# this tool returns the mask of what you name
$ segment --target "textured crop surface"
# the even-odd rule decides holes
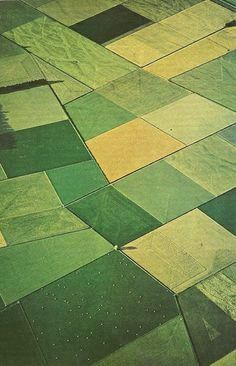
[[[236,366],[236,359],[236,78],[236,0],[1,0],[0,6],[0,118],[0,366]]]

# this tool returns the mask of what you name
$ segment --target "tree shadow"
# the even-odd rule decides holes
[[[5,115],[8,113],[3,110],[3,107],[0,103],[0,150],[4,150],[13,149],[16,147],[16,140],[13,128],[9,125],[7,116]]]
[[[234,27],[236,26],[236,20],[232,20],[234,21],[231,21],[225,24],[225,28]]]
[[[38,87],[47,85],[48,86],[59,83],[62,83],[63,81],[64,80],[49,81],[44,79],[40,79],[40,80],[25,82],[24,82],[20,84],[16,84],[9,86],[0,87],[0,94],[5,94],[14,92],[21,91]]]

